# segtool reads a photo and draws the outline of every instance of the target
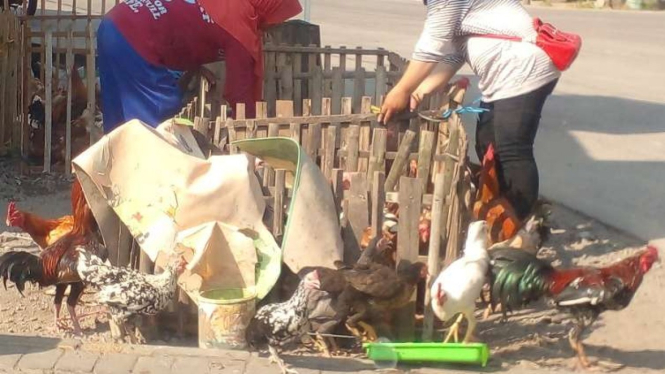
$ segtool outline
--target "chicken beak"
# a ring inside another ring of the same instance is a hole
[[[318,280],[307,280],[309,281],[305,282],[305,288],[310,289],[320,289],[320,281]]]

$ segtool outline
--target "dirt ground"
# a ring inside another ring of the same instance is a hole
[[[605,312],[592,328],[586,341],[588,354],[601,360],[618,362],[627,366],[619,372],[665,372],[665,301],[662,290],[665,286],[665,269],[657,264],[647,276],[630,306],[621,312]],[[569,320],[543,303],[512,315],[506,323],[501,322],[498,314],[480,322],[477,332],[479,340],[488,343],[492,350],[491,370],[569,370],[575,362],[567,338]],[[540,253],[541,257],[554,260],[556,266],[585,265],[601,265],[613,262],[641,248],[645,244],[631,236],[554,203],[550,224],[553,232]],[[44,176],[37,178],[20,178],[8,163],[0,160],[0,207],[3,217],[8,199],[15,200],[20,208],[49,217],[55,217],[69,212],[68,180],[62,177]],[[53,329],[52,299],[48,291],[28,287],[23,298],[8,281],[7,290],[0,289],[0,334],[15,334],[50,337],[62,337],[63,333]],[[0,253],[10,250],[38,250],[28,237],[6,227],[3,219],[0,223]],[[86,341],[98,343],[111,342],[106,319],[90,317],[82,321]],[[179,339],[170,333],[152,343],[172,345],[196,345],[193,339]],[[90,303],[92,294],[85,294],[80,314],[95,308]]]

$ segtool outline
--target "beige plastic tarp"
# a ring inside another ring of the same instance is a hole
[[[303,267],[312,266],[334,267],[334,262],[343,260],[343,245],[339,220],[331,185],[314,161],[304,152],[299,143],[290,138],[272,137],[241,140],[232,143],[241,150],[260,158],[273,167],[286,170],[286,185],[292,189],[292,197],[288,212],[288,217],[282,242],[283,260],[293,272],[298,273]]]
[[[120,222],[124,223],[145,252],[152,260],[163,261],[162,253],[169,253],[176,249],[187,252],[191,274],[187,273],[178,281],[196,302],[199,290],[240,287],[255,288],[260,299],[271,289],[279,276],[282,252],[262,222],[265,206],[260,186],[255,176],[248,173],[248,161],[245,155],[213,156],[206,160],[193,137],[190,126],[167,121],[155,130],[136,120],[125,124],[103,138],[73,161],[73,166],[100,227],[105,242],[112,252],[117,247]]]

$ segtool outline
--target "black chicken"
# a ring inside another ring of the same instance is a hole
[[[256,350],[268,347],[271,362],[278,364],[283,374],[298,374],[295,370],[288,368],[278,354],[278,348],[294,342],[307,333],[308,317],[308,296],[310,291],[319,287],[319,281],[317,272],[309,272],[303,279],[290,299],[281,303],[268,304],[259,309],[248,325],[246,332],[246,339],[250,349]]]

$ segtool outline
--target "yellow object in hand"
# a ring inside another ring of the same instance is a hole
[[[373,104],[370,108],[371,113],[374,114],[380,114],[381,110],[381,108],[377,106],[373,106]]]

